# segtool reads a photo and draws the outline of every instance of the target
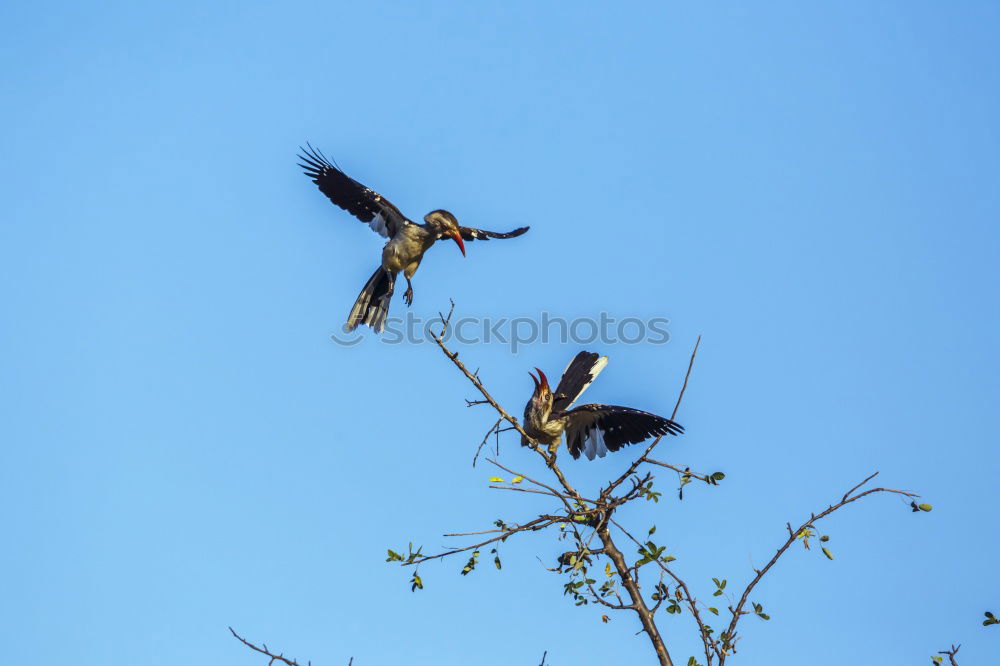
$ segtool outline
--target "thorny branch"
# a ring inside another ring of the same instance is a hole
[[[268,657],[268,666],[272,666],[276,662],[280,662],[288,666],[301,666],[298,662],[293,659],[285,658],[282,653],[276,654],[270,651],[264,643],[259,647],[241,636],[230,626],[229,630],[234,637],[249,648]],[[351,657],[347,665],[352,666],[353,662],[353,657]],[[307,666],[311,666],[311,662],[307,662]]]

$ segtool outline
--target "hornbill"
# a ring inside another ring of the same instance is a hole
[[[669,419],[632,408],[595,404],[583,405],[570,409],[573,403],[594,380],[607,364],[608,359],[586,351],[579,353],[568,365],[554,393],[550,388],[545,373],[536,367],[538,378],[529,372],[535,384],[534,392],[525,407],[523,429],[533,439],[547,446],[549,454],[554,456],[565,431],[568,452],[577,460],[582,452],[591,461],[597,456],[604,457],[608,451],[614,452],[626,445],[640,442],[654,436],[677,435],[683,432],[683,427]],[[521,445],[528,445],[529,441],[522,435]]]
[[[424,254],[436,241],[447,237],[454,240],[465,257],[464,241],[513,238],[524,234],[530,227],[522,227],[507,233],[500,233],[460,226],[454,216],[446,210],[435,210],[424,216],[424,224],[418,224],[409,219],[394,205],[378,193],[349,177],[319,151],[307,144],[298,157],[304,162],[299,164],[306,174],[333,203],[369,225],[371,229],[388,239],[383,249],[381,263],[359,294],[345,325],[345,330],[352,331],[361,323],[381,333],[384,328],[397,274],[402,271],[407,281],[404,300],[408,306],[412,305],[413,293],[411,279],[419,266]]]

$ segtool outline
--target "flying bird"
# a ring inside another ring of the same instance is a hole
[[[445,210],[435,210],[425,215],[423,225],[409,219],[394,205],[380,194],[349,177],[319,151],[307,144],[298,157],[304,162],[299,164],[305,173],[334,204],[370,226],[375,232],[388,239],[383,248],[381,263],[359,294],[345,325],[345,331],[352,331],[359,325],[367,325],[380,334],[384,329],[397,274],[402,272],[407,282],[407,289],[403,297],[408,307],[413,304],[413,290],[411,280],[426,252],[436,241],[447,238],[454,240],[465,257],[465,241],[514,238],[528,231],[529,227],[520,227],[506,234],[460,226],[454,215]]]
[[[608,451],[614,452],[626,445],[638,443],[655,436],[678,435],[683,432],[683,427],[671,420],[657,415],[626,407],[592,404],[570,408],[575,401],[607,365],[608,359],[585,351],[579,353],[568,365],[554,393],[550,388],[546,375],[536,367],[537,377],[529,372],[534,382],[534,391],[524,410],[523,430],[533,439],[547,446],[550,454],[554,456],[564,434],[569,452],[575,460],[583,453],[589,460],[605,456]],[[522,436],[522,445],[529,445],[528,440]]]

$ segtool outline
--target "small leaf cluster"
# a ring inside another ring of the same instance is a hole
[[[676,557],[664,554],[666,547],[658,545],[650,539],[638,548],[637,552],[641,557],[632,565],[637,569],[651,562],[658,561],[665,565],[676,560]],[[656,531],[655,525],[649,529],[647,537],[651,537]]]
[[[815,537],[816,533],[809,527],[804,527],[796,534],[796,538],[802,539],[804,548],[810,551],[809,539]],[[831,551],[825,546],[821,546],[821,551],[827,559],[831,560],[835,559]],[[831,538],[827,535],[822,535],[817,538],[823,544],[827,543]]]
[[[1000,624],[1000,619],[997,619],[992,612],[986,611],[984,614],[986,619],[983,620],[982,625],[987,626],[998,624]]]
[[[478,559],[480,555],[480,551],[476,550],[471,555],[469,559],[461,571],[461,575],[465,576],[472,572],[475,568],[478,562]]]
[[[475,550],[460,572],[464,576],[472,572],[476,567],[478,563],[480,555],[480,550]],[[489,552],[494,555],[493,561],[497,570],[502,570],[502,564],[497,549],[494,548]]]
[[[407,553],[408,553],[405,557],[399,553],[391,549],[387,549],[387,555],[386,562],[392,562],[396,561],[400,562],[402,566],[413,564],[418,559],[422,557],[422,546],[415,551],[412,549],[412,542],[408,544]]]
[[[693,479],[696,478],[710,485],[718,485],[720,481],[725,480],[725,474],[721,472],[716,472],[704,477],[697,477],[690,472],[689,466],[680,475],[680,484],[678,490],[678,496],[679,500],[683,500],[683,490],[684,486],[692,482]]]
[[[644,498],[648,501],[652,501],[658,503],[662,493],[653,490],[653,482],[649,481],[638,488],[637,492],[638,496]]]
[[[588,604],[589,600],[582,592],[585,585],[590,586],[595,584],[596,580],[588,577],[588,573],[586,563],[589,563],[589,556],[585,555],[581,556],[573,555],[568,559],[570,579],[564,584],[564,595],[569,595],[574,599],[575,605],[579,606]]]

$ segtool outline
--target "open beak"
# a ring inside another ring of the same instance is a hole
[[[534,383],[534,390],[537,392],[539,388],[540,384],[538,379],[530,372],[529,371],[529,375],[532,379]]]
[[[540,369],[536,367],[535,369],[538,374],[539,379],[541,387],[547,390],[550,390],[549,384],[545,375]]]
[[[459,247],[464,257],[466,256],[466,254],[463,239],[458,231],[453,231],[450,235]]]

